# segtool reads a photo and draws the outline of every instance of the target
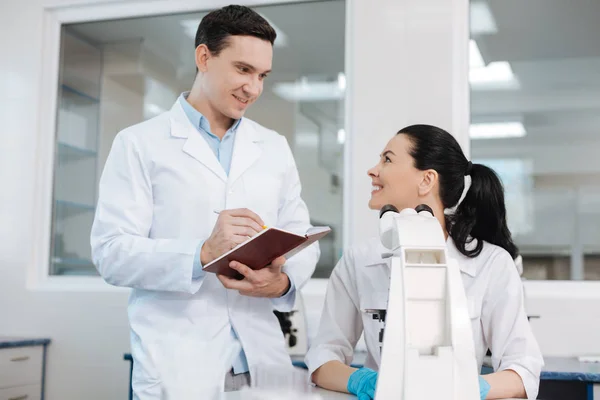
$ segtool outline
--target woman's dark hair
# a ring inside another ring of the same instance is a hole
[[[461,253],[469,257],[479,256],[483,246],[483,240],[503,248],[515,259],[518,254],[518,248],[513,242],[507,225],[504,192],[501,181],[493,170],[483,164],[472,164],[466,158],[460,146],[454,137],[443,129],[429,125],[413,125],[402,129],[397,133],[407,136],[411,143],[410,154],[413,158],[415,167],[420,170],[432,169],[438,172],[440,197],[445,209],[452,208],[458,203],[465,186],[464,175],[470,175],[472,183],[463,200],[453,214],[446,216],[447,230]],[[475,248],[467,249],[467,245],[472,240],[468,237],[477,239]]]
[[[201,44],[205,44],[213,55],[217,56],[228,44],[227,40],[229,36],[252,36],[269,42],[273,45],[277,36],[273,27],[260,15],[248,7],[236,5],[231,5],[211,12],[202,19],[197,30],[195,41],[195,48]]]

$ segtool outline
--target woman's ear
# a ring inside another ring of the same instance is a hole
[[[418,188],[419,196],[425,196],[431,193],[434,188],[438,182],[439,176],[437,171],[431,169],[423,171],[422,178]]]
[[[207,68],[207,61],[210,55],[210,52],[208,48],[205,44],[201,44],[196,48],[195,53],[195,59],[196,65],[199,71],[202,72],[206,72]]]

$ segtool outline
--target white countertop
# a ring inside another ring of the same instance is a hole
[[[340,393],[326,390],[319,388],[311,388],[310,391],[311,394],[319,395],[321,400],[345,400],[356,399],[356,396],[348,394]],[[220,400],[257,400],[259,399],[264,400],[264,398],[251,396],[246,392],[232,392],[224,393]],[[307,400],[312,400],[314,399],[307,396]],[[507,400],[519,400],[517,399],[504,399]],[[315,396],[315,400],[318,398]]]
[[[340,393],[326,390],[319,388],[314,387],[309,389],[311,394],[319,395],[321,400],[345,400],[356,399],[356,396],[349,394]],[[258,400],[259,397],[255,397],[248,394],[251,392],[240,391],[238,392],[232,392],[224,393],[220,400]],[[313,400],[312,397],[306,396],[310,398],[307,400]],[[315,400],[318,398],[315,395]]]

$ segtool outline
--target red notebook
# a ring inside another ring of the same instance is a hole
[[[236,261],[246,265],[255,270],[261,269],[265,267],[278,257],[285,256],[287,260],[297,253],[328,234],[332,230],[328,227],[314,227],[309,229],[305,235],[300,235],[277,228],[270,227],[262,231],[250,239],[212,261],[204,266],[203,270],[224,275],[230,277],[239,279],[243,278],[237,271],[229,267],[230,261]]]

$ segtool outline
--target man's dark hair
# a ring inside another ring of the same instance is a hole
[[[248,7],[236,5],[230,5],[211,12],[204,17],[201,21],[198,28],[195,39],[195,49],[201,44],[205,44],[213,55],[218,55],[228,44],[228,36],[252,36],[269,42],[273,45],[276,38],[276,33],[272,26],[260,15]]]

